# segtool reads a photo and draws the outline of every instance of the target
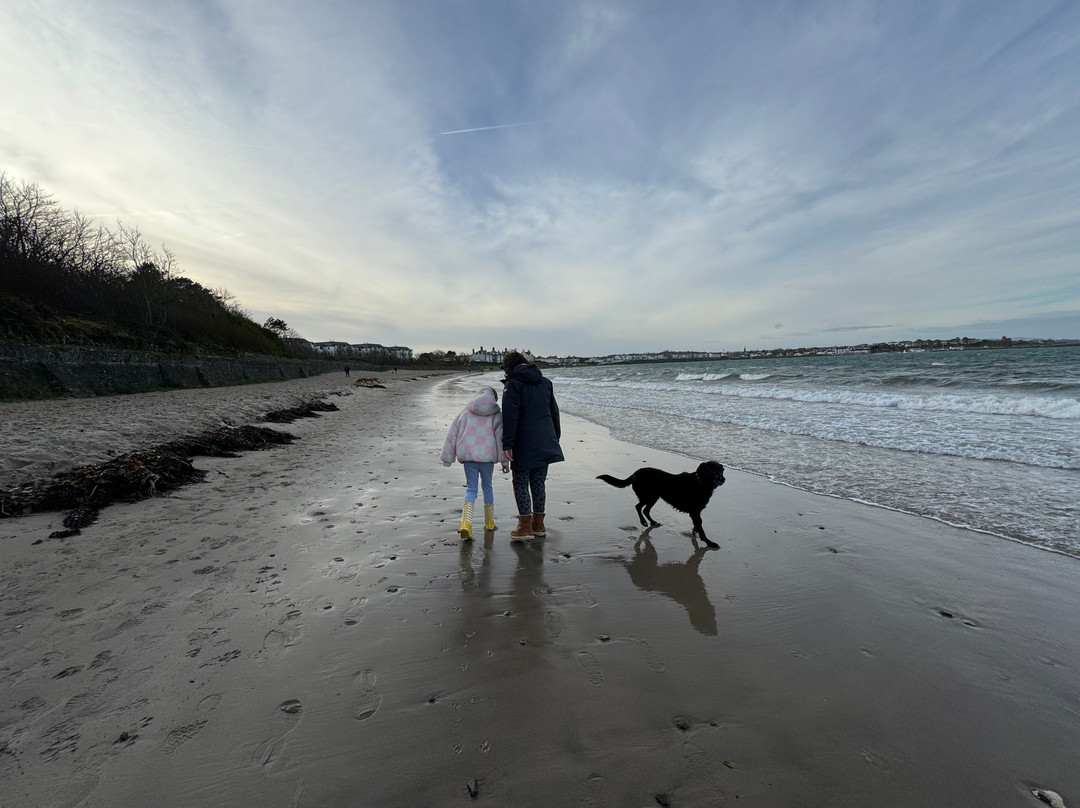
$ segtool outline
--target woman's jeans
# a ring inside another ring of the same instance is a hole
[[[545,513],[546,501],[545,483],[548,470],[548,464],[523,471],[513,470],[513,486],[517,508],[520,515],[528,515],[534,513]]]
[[[475,504],[478,492],[478,483],[482,483],[484,503],[494,504],[494,496],[492,482],[494,463],[487,463],[467,461],[464,465],[466,480],[466,491],[465,500]]]

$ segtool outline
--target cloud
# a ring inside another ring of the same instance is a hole
[[[1064,4],[1048,15],[1034,8],[964,0],[929,13],[891,4],[810,2],[781,12],[696,5],[674,20],[665,8],[630,3],[473,4],[238,3],[192,4],[172,0],[152,15],[124,14],[124,3],[22,5],[0,27],[5,65],[34,64],[0,95],[0,170],[43,184],[62,204],[139,226],[149,242],[173,248],[185,273],[206,285],[225,287],[258,316],[279,315],[311,337],[460,349],[492,343],[579,354],[798,339],[819,345],[838,333],[915,337],[953,323],[1006,323],[1059,330],[1057,313],[1079,310],[1075,198],[1080,198],[1080,114],[1071,79],[1080,67],[1080,9]]]
[[[844,326],[824,329],[824,333],[830,333],[853,332],[872,330],[891,329],[899,328],[895,325],[859,325],[855,326]]]

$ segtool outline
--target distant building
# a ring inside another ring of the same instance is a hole
[[[386,350],[381,344],[365,343],[355,344],[351,346],[359,358],[364,359],[375,359],[380,357]]]
[[[312,347],[319,353],[329,357],[343,357],[351,354],[351,345],[345,342],[329,341],[312,343]]]
[[[524,356],[527,361],[531,362],[535,361],[535,357],[530,350],[513,349],[509,348],[497,349],[494,348],[486,349],[482,346],[477,350],[472,352],[469,357],[470,361],[475,362],[501,364],[506,354],[516,350]]]
[[[283,340],[288,346],[295,350],[302,352],[313,352],[317,350],[312,342],[306,339],[295,337],[286,337]]]

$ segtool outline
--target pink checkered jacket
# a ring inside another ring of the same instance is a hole
[[[503,425],[502,414],[491,389],[483,387],[454,421],[447,435],[440,457],[443,464],[448,466],[456,460],[460,462],[505,463],[509,461],[502,447]]]

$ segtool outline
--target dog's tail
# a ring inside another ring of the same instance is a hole
[[[605,474],[600,475],[597,478],[615,487],[622,488],[628,487],[632,482],[632,478],[621,480]]]

